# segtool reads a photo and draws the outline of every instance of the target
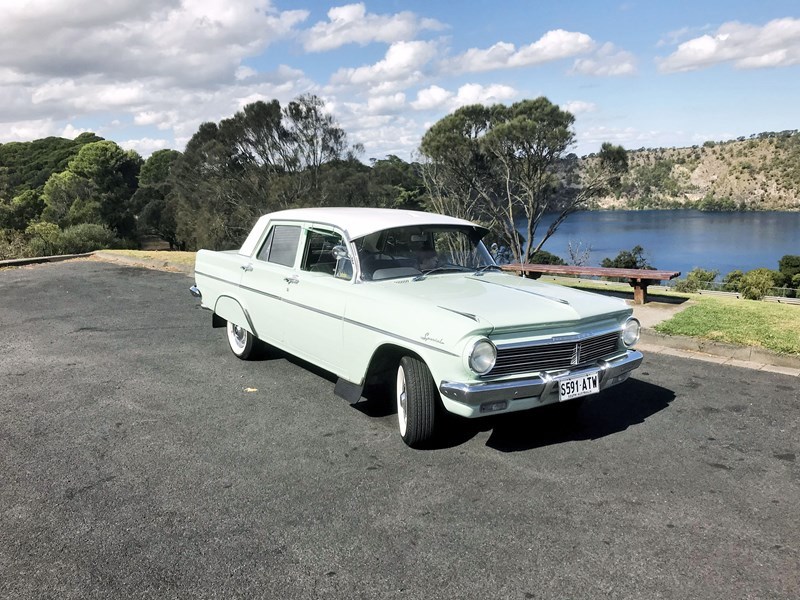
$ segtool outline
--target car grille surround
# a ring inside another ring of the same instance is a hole
[[[495,366],[484,377],[504,376],[528,373],[569,369],[599,360],[604,357],[619,352],[620,331],[615,331],[580,340],[565,342],[506,346],[498,345]]]

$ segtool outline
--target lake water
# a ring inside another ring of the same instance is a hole
[[[569,261],[568,245],[582,243],[583,247],[592,246],[588,265],[599,266],[603,258],[616,256],[620,250],[629,250],[638,245],[642,246],[651,265],[659,269],[682,271],[684,275],[694,268],[717,269],[723,275],[734,269],[748,270],[760,267],[778,269],[778,259],[787,254],[800,255],[800,212],[742,212],[720,213],[686,210],[652,211],[590,211],[575,213],[568,218],[542,248]],[[545,217],[536,233],[545,230],[554,217]]]

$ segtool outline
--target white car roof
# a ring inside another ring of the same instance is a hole
[[[259,219],[258,224],[243,245],[241,252],[250,253],[258,240],[251,240],[252,234],[260,236],[269,221],[300,221],[333,226],[345,232],[351,240],[382,230],[397,227],[420,225],[464,225],[483,229],[483,227],[466,220],[428,212],[394,209],[351,207],[323,207],[321,208],[305,208],[284,210],[266,214]]]

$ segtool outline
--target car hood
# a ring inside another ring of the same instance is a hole
[[[436,306],[443,310],[461,315],[497,332],[535,329],[541,326],[604,319],[614,314],[630,313],[632,311],[623,300],[501,273],[489,273],[479,276],[468,274],[446,274],[432,275],[418,281],[406,279],[387,282],[381,285],[392,286],[392,293],[404,296],[406,301],[413,303],[418,302]]]

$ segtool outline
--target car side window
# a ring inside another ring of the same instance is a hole
[[[306,244],[301,269],[307,271],[323,273],[333,276],[337,273],[337,259],[333,254],[333,248],[344,244],[342,237],[336,232],[314,229],[310,229],[307,234],[306,239]],[[339,277],[345,278],[340,272]]]
[[[290,267],[293,266],[299,242],[301,230],[300,226],[282,225],[277,225],[272,227],[256,257],[259,260],[265,261]]]

